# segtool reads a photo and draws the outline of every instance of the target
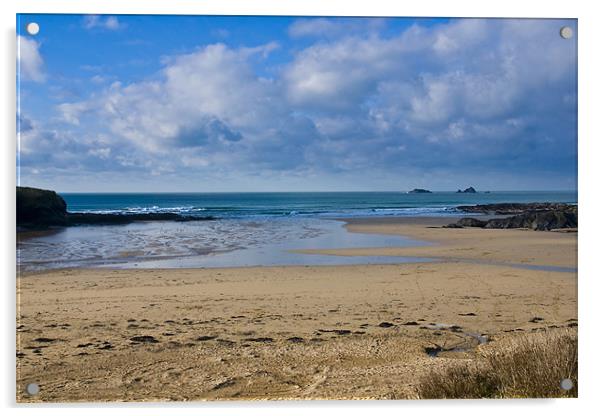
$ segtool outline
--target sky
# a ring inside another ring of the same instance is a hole
[[[420,188],[449,191],[470,186],[485,190],[577,190],[577,20],[535,19],[311,18],[296,17],[45,15],[17,15],[17,71],[18,183],[63,192],[172,192],[311,191],[396,191]],[[558,34],[562,26],[572,27],[575,37],[565,40]],[[37,22],[41,29],[35,37],[24,30],[28,22]]]

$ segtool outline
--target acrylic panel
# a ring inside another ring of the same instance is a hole
[[[17,14],[17,310],[16,381],[18,402],[56,402],[356,399],[524,398],[577,397],[577,19],[368,18],[260,16],[206,16]]]

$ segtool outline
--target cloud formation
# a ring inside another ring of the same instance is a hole
[[[113,16],[86,15],[83,20],[83,27],[86,29],[91,29],[98,28],[108,30],[116,30],[120,29],[124,27],[123,23],[121,23],[117,17]]]
[[[19,70],[19,75],[23,81],[45,82],[46,75],[43,68],[44,64],[42,57],[39,51],[40,44],[33,39],[19,35],[17,41],[18,48],[17,55],[17,59]]]
[[[370,33],[377,33],[377,31],[385,27],[386,23],[386,19],[380,18],[367,18],[362,17],[358,18],[347,18],[343,20],[337,20],[329,18],[303,18],[296,21],[290,26],[288,32],[291,37],[296,38],[308,37],[309,38],[330,38],[346,36],[352,33],[359,33],[363,34]]]
[[[176,55],[165,60],[162,71],[150,80],[125,84],[116,81],[85,100],[58,105],[63,121],[74,128],[102,125],[96,137],[69,139],[65,131],[39,133],[42,146],[31,153],[44,153],[45,143],[54,142],[52,149],[87,155],[87,169],[133,169],[158,174],[183,172],[187,175],[221,174],[229,176],[318,177],[371,175],[392,178],[418,178],[438,172],[450,177],[512,175],[542,180],[565,178],[560,187],[571,187],[576,166],[576,44],[558,37],[558,20],[461,19],[429,27],[414,25],[389,37],[379,33],[381,20],[306,19],[297,21],[289,29],[290,37],[316,37],[320,39],[301,49],[270,78],[259,74],[278,44],[274,42],[253,47],[232,47],[222,43],[206,45],[191,53]],[[348,29],[364,25],[365,31]]]

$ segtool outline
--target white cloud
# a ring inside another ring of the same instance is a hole
[[[84,28],[88,29],[92,29],[97,28],[109,30],[117,30],[123,28],[124,24],[120,22],[118,18],[114,16],[87,15],[86,15],[83,20],[83,24]]]
[[[562,40],[557,33],[558,21],[460,20],[428,27],[415,25],[394,36],[384,37],[370,30],[325,38],[299,51],[272,79],[258,75],[257,67],[263,67],[278,44],[273,42],[255,47],[233,48],[221,43],[206,45],[191,53],[165,58],[162,71],[150,80],[125,84],[116,82],[93,94],[88,100],[61,104],[58,108],[64,121],[76,126],[102,125],[115,143],[96,143],[84,152],[103,166],[159,172],[177,172],[180,165],[197,172],[228,175],[242,172],[259,175],[272,170],[298,175],[334,172],[382,171],[383,175],[461,165],[462,169],[497,168],[503,163],[535,167],[565,163],[570,156],[561,151],[572,137],[570,120],[575,108],[573,80],[575,67],[574,44]],[[312,31],[343,31],[331,20],[313,19],[292,24],[291,35],[301,36]]]
[[[39,50],[40,44],[34,40],[23,36],[18,36],[18,46],[17,57],[19,68],[19,75],[22,80],[27,80],[37,82],[44,82],[46,78],[46,75],[43,68],[44,66],[44,62]]]
[[[102,159],[108,159],[111,153],[111,148],[109,147],[99,147],[101,148],[90,149],[87,154],[98,157]]]
[[[574,46],[554,35],[558,25],[556,21],[524,21],[520,24],[513,20],[462,19],[449,24],[426,28],[413,27],[396,37],[383,39],[379,37],[353,37],[328,43],[320,43],[299,52],[284,74],[288,97],[292,103],[308,110],[315,109],[337,113],[341,111],[363,113],[368,108],[372,115],[378,114],[381,123],[392,125],[400,121],[432,124],[453,122],[453,118],[464,117],[468,120],[501,117],[516,108],[517,103],[534,91],[545,94],[544,83],[557,82],[570,76],[575,67]]]
[[[117,18],[113,16],[111,16],[106,18],[104,26],[108,29],[112,30],[116,30],[120,28],[120,24]]]
[[[287,112],[285,104],[279,96],[278,88],[273,81],[256,76],[248,62],[256,57],[263,59],[278,46],[274,42],[259,47],[232,49],[222,44],[209,45],[193,53],[177,56],[167,59],[159,81],[126,84],[114,83],[97,98],[82,102],[64,103],[58,106],[64,120],[77,126],[86,114],[103,117],[113,134],[123,138],[152,153],[164,153],[166,149],[182,148],[195,149],[212,149],[214,158],[220,158],[220,152],[228,152],[232,155],[231,148],[237,147],[244,134],[248,141],[261,141],[267,136],[276,134],[286,123]],[[188,160],[199,159],[188,153]]]
[[[387,19],[377,18],[303,18],[295,21],[289,28],[289,35],[294,38],[307,37],[331,37],[348,36],[355,33],[365,35],[370,32],[374,32],[384,27]]]
[[[107,77],[99,75],[95,75],[90,78],[90,79],[93,83],[98,84],[105,83],[103,82],[107,81]]]
[[[80,124],[80,116],[91,109],[91,103],[84,101],[82,102],[68,103],[64,103],[57,106],[58,111],[61,113],[63,120],[70,124],[76,125]]]

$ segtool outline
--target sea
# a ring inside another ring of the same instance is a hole
[[[20,239],[17,248],[17,263],[20,271],[26,272],[58,268],[87,267],[136,268],[226,267],[298,265],[378,264],[432,261],[428,259],[391,256],[346,256],[297,253],[303,249],[359,248],[426,245],[427,243],[400,236],[352,233],[347,231],[343,219],[367,217],[434,216],[452,217],[462,215],[457,206],[509,202],[554,202],[577,203],[577,193],[568,191],[496,192],[471,193],[439,192],[417,194],[400,192],[196,193],[61,193],[69,212],[133,214],[138,213],[165,212],[197,217],[200,221],[180,222],[141,222],[124,225],[95,225],[61,228],[29,238]]]
[[[319,192],[267,193],[137,193],[133,194],[119,193],[112,194],[106,193],[66,193],[60,195],[65,199],[69,212],[116,213],[125,213],[170,212],[194,216],[211,216],[222,219],[229,218],[267,218],[300,216],[305,217],[340,217],[450,215],[457,213],[456,206],[508,202],[556,202],[577,203],[577,196],[576,192],[557,192],[484,192],[474,193],[440,192],[417,194],[402,192]]]

